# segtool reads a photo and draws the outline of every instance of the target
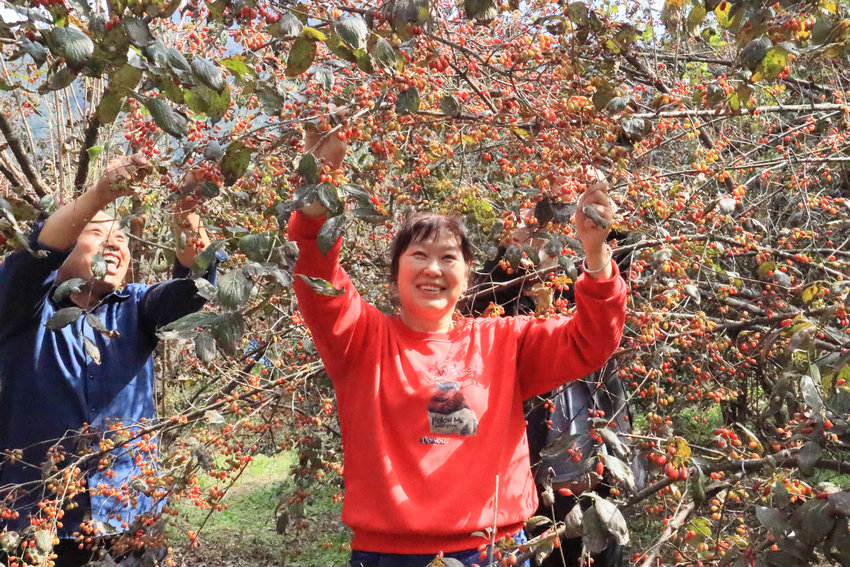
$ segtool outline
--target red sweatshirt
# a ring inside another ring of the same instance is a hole
[[[344,453],[345,496],[342,519],[354,532],[352,549],[390,553],[440,553],[475,548],[486,540],[471,534],[497,524],[500,536],[516,533],[536,508],[537,497],[530,469],[522,401],[600,368],[619,345],[624,322],[626,285],[616,274],[606,281],[580,277],[575,286],[576,317],[541,320],[527,317],[459,319],[448,333],[412,332],[397,318],[384,315],[362,299],[338,262],[341,241],[325,256],[319,252],[315,238],[324,219],[312,219],[295,212],[289,224],[289,237],[299,244],[300,254],[294,273],[326,279],[346,292],[333,298],[316,293],[298,276],[294,286],[302,314],[336,390]]]

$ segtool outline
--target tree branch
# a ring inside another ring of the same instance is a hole
[[[90,159],[88,149],[96,144],[100,125],[96,112],[91,117],[84,133],[84,137],[80,152],[74,182],[75,189],[83,189],[87,181]]]
[[[38,196],[43,197],[49,194],[49,191],[41,179],[39,175],[33,168],[29,158],[23,148],[19,138],[15,134],[10,123],[6,118],[5,114],[0,111],[0,130],[5,138],[24,175],[31,185]]]

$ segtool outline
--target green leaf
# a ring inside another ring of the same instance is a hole
[[[79,319],[83,312],[83,310],[78,307],[66,307],[56,312],[46,321],[45,325],[48,329],[56,331]]]
[[[192,270],[194,275],[203,274],[207,271],[214,261],[219,250],[221,250],[225,245],[225,240],[215,240],[204,250],[196,256]]]
[[[633,472],[627,463],[620,459],[612,455],[608,455],[605,459],[605,467],[617,480],[625,485],[628,490],[633,490],[635,487],[635,480]]]
[[[768,80],[773,80],[777,78],[779,74],[783,71],[788,64],[789,59],[787,51],[781,47],[773,47],[767,51],[761,62],[758,70],[752,77],[753,82],[757,82],[758,78],[763,77]]]
[[[197,294],[206,300],[212,300],[216,295],[217,291],[216,287],[212,283],[207,280],[203,278],[197,278],[193,280],[195,284]]]
[[[611,538],[608,529],[601,519],[596,506],[592,506],[583,512],[582,523],[582,542],[584,547],[592,554],[600,553],[607,548]]]
[[[418,112],[420,108],[420,98],[418,89],[414,86],[410,86],[407,90],[399,94],[396,103],[396,111],[398,115],[407,114],[414,114]]]
[[[307,71],[311,65],[317,52],[317,45],[315,41],[300,36],[293,44],[287,59],[287,66],[285,71],[286,77],[295,77]]]
[[[692,6],[687,17],[687,29],[692,35],[704,20],[707,14],[706,8],[704,4],[701,0],[695,0],[692,4]]]
[[[245,144],[239,141],[234,141],[229,144],[225,152],[220,165],[225,185],[232,185],[246,173],[251,162],[251,151]]]
[[[17,51],[9,59],[13,61],[25,55],[29,55],[38,66],[39,66],[46,62],[48,51],[46,47],[42,43],[32,41],[25,37],[20,40]]]
[[[96,331],[109,338],[116,338],[120,336],[120,333],[116,330],[111,330],[106,327],[104,322],[96,315],[92,313],[87,313],[85,319],[86,323]]]
[[[91,39],[82,31],[76,28],[68,27],[56,27],[49,33],[49,41],[51,45],[51,50],[59,57],[64,57],[67,62],[71,65],[81,65],[88,61],[94,51],[94,45]]]
[[[344,288],[336,288],[329,282],[321,278],[309,276],[302,274],[297,274],[312,290],[321,295],[326,296],[337,296],[341,295],[345,292]]]
[[[133,45],[141,49],[153,45],[156,41],[156,37],[154,37],[145,21],[134,16],[127,15],[123,17],[122,22],[128,38]]]
[[[203,311],[198,312],[191,313],[160,328],[157,332],[157,337],[163,340],[184,340],[194,338],[197,334],[198,327],[206,327],[211,325],[218,320],[219,315],[211,312]]]
[[[833,508],[845,516],[850,517],[850,492],[846,491],[834,492],[828,495],[827,499]]]
[[[823,401],[818,387],[811,376],[806,375],[801,378],[800,383],[804,401],[811,409],[814,414],[820,414],[823,409]]]
[[[53,301],[57,303],[61,302],[72,294],[81,292],[86,283],[86,280],[79,278],[72,278],[61,283],[55,290],[52,297]]]
[[[738,56],[737,62],[743,67],[753,72],[755,72],[768,52],[771,48],[772,44],[771,40],[767,36],[762,36],[753,40],[742,49]]]
[[[101,145],[93,146],[86,149],[88,156],[90,161],[95,161],[102,152],[105,146]]]
[[[187,58],[177,49],[171,46],[166,46],[165,50],[167,63],[174,72],[187,75],[192,73],[192,68]]]
[[[96,111],[98,121],[102,124],[109,124],[114,122],[120,112],[124,102],[125,97],[109,90],[107,90],[98,104]]]
[[[329,90],[333,87],[334,83],[334,76],[333,72],[327,69],[323,68],[318,68],[314,74],[314,80],[325,90]]]
[[[330,183],[323,183],[318,186],[316,195],[319,201],[329,212],[329,216],[334,217],[343,212],[344,208],[344,204],[340,198],[336,187]]]
[[[499,8],[494,0],[464,0],[464,14],[467,18],[486,22],[495,19],[499,13]]]
[[[301,36],[304,27],[300,20],[290,12],[286,11],[281,17],[279,21],[273,23],[267,27],[267,32],[274,37],[285,40],[293,39]]]
[[[267,261],[271,252],[273,243],[273,239],[270,233],[266,232],[249,234],[242,237],[239,241],[239,249],[251,260],[258,262],[263,262]]]
[[[806,476],[811,476],[814,472],[817,464],[823,456],[823,450],[817,442],[813,441],[807,441],[801,448],[798,455],[798,466],[801,472]]]
[[[92,360],[96,365],[101,365],[101,355],[100,350],[94,342],[87,336],[83,337],[84,348],[85,352]]]
[[[628,527],[625,519],[617,505],[604,498],[598,497],[594,499],[594,507],[602,523],[615,540],[620,545],[624,545],[628,544],[630,539]]]
[[[227,69],[243,79],[247,75],[253,78],[257,76],[256,71],[245,63],[245,56],[238,55],[221,60],[221,64]]]
[[[197,56],[192,59],[191,66],[192,72],[194,76],[200,83],[217,92],[221,93],[227,86],[226,82],[220,69],[208,60],[202,57]]]
[[[71,85],[78,75],[77,71],[73,70],[67,66],[63,66],[57,70],[50,72],[46,82],[39,87],[39,93],[42,94],[63,89],[68,86]]]
[[[187,119],[172,108],[162,100],[154,97],[148,97],[144,102],[154,121],[162,130],[176,138],[184,138],[187,134]]]
[[[210,329],[217,345],[223,352],[229,356],[234,356],[237,352],[237,348],[240,344],[245,325],[243,315],[238,311],[221,314],[213,324]]]
[[[618,97],[614,97],[607,103],[605,107],[609,112],[616,113],[621,112],[625,110],[630,100],[629,96],[622,96]]]
[[[257,90],[255,93],[259,100],[265,113],[269,115],[278,115],[285,103],[285,98],[281,95],[272,87],[265,87]]]
[[[780,511],[772,508],[761,506],[755,506],[756,516],[760,523],[772,533],[776,536],[783,536],[791,528],[786,518]]]
[[[308,26],[304,26],[301,35],[299,39],[304,39],[311,40],[317,42],[319,41],[324,42],[328,40],[328,36],[319,30],[315,28]]]
[[[91,260],[91,272],[94,278],[99,279],[103,279],[106,275],[107,270],[107,266],[106,262],[102,253],[96,253]]]
[[[400,57],[398,52],[386,38],[380,38],[375,44],[372,49],[372,54],[377,61],[383,66],[393,69],[398,69]]]
[[[306,153],[300,159],[297,167],[297,171],[304,181],[309,184],[315,184],[319,182],[318,163],[315,157],[312,153]]]
[[[53,547],[53,534],[48,530],[42,529],[35,532],[35,539],[36,547],[41,554],[46,554],[52,551]]]
[[[216,352],[215,339],[211,333],[204,331],[197,335],[194,340],[195,352],[198,359],[205,363],[209,363],[215,358]]]
[[[204,149],[203,155],[206,160],[214,162],[218,162],[223,158],[224,152],[219,142],[215,140],[210,140],[207,144]]]
[[[365,48],[369,31],[366,23],[364,19],[358,15],[349,15],[341,18],[334,22],[333,26],[333,30],[342,40],[347,46],[353,50],[357,50]]]
[[[0,536],[0,548],[8,555],[14,555],[14,551],[16,551],[22,540],[21,536],[16,531],[4,531]]]
[[[453,95],[446,95],[441,98],[440,103],[441,110],[447,115],[452,116],[459,116],[463,110],[458,99]]]
[[[348,220],[345,215],[338,215],[325,221],[318,233],[318,248],[322,254],[327,255],[343,233]]]
[[[218,285],[217,297],[222,306],[227,308],[236,309],[249,299],[254,284],[246,277],[241,269],[234,269],[220,278]]]

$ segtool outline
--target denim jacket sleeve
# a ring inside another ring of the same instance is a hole
[[[0,345],[4,344],[10,335],[26,323],[38,317],[48,293],[53,283],[53,272],[61,266],[69,254],[71,250],[58,250],[39,244],[38,239],[43,224],[39,224],[30,236],[29,242],[32,252],[20,250],[8,255],[0,264],[0,319],[3,323],[0,327]]]

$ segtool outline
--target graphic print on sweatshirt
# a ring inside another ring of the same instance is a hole
[[[430,399],[427,407],[431,433],[441,435],[453,435],[472,436],[476,435],[478,427],[478,418],[469,406],[460,390],[460,383],[453,381],[439,381],[435,383],[437,391]]]

